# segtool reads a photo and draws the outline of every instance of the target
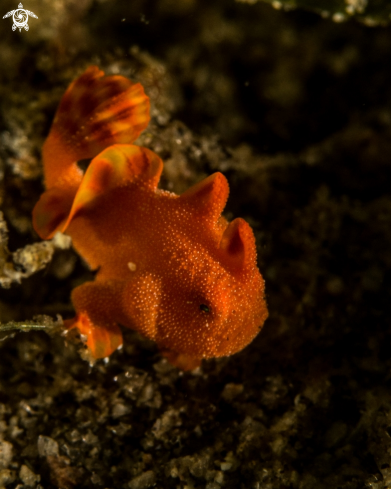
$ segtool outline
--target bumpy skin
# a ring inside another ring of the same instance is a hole
[[[43,150],[46,190],[34,209],[33,216],[34,228],[46,240],[59,230],[70,235],[77,251],[97,273],[95,281],[83,284],[73,291],[72,298],[77,313],[75,318],[66,322],[68,328],[77,327],[87,338],[87,345],[94,358],[106,357],[123,344],[119,324],[134,329],[156,342],[164,355],[175,365],[183,369],[192,369],[200,364],[201,359],[230,355],[242,349],[256,336],[268,315],[264,297],[264,281],[257,268],[255,242],[251,227],[241,218],[228,223],[221,215],[229,193],[227,181],[221,173],[215,173],[179,196],[156,188],[164,165],[159,157],[151,151],[131,144],[149,123],[149,101],[141,86],[119,76],[106,77],[95,67],[91,67],[70,85],[61,102]],[[80,171],[76,161],[94,157],[85,174]]]

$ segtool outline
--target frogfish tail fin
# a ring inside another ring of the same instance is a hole
[[[59,184],[59,180],[64,183],[81,179],[82,173],[75,170],[76,162],[80,160],[94,157],[107,147],[113,144],[131,144],[147,126],[150,119],[149,111],[150,107],[150,102],[141,85],[119,75],[107,76],[95,66],[91,66],[83,74],[70,84],[62,98],[58,108],[48,137],[45,142],[43,149],[46,188]]]
[[[118,75],[107,76],[95,66],[91,66],[69,86],[62,98],[58,108],[49,134],[43,146],[43,160],[46,191],[34,209],[34,226],[39,235],[46,238],[52,236],[69,213],[75,196],[83,178],[83,173],[76,163],[81,160],[92,158],[109,146],[115,144],[131,144],[147,126],[150,119],[149,111],[150,107],[149,99],[140,84]]]

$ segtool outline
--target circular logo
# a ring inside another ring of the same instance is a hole
[[[17,28],[21,29],[22,28],[26,28],[24,29],[28,30],[28,24],[27,26],[28,20],[28,16],[27,12],[23,9],[16,9],[13,14],[13,20],[14,24],[12,27],[13,31]]]

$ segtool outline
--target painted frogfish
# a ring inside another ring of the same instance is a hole
[[[180,195],[157,188],[163,167],[162,160],[152,150],[132,144],[149,123],[150,102],[141,85],[119,75],[108,76],[92,65],[69,86],[62,98],[43,148],[45,190],[33,211],[33,226],[41,238],[50,239],[58,230],[70,236],[75,249],[93,270],[97,270],[95,280],[78,286],[71,294],[76,316],[64,322],[67,329],[77,328],[83,335],[92,358],[104,358],[123,345],[120,325],[133,329],[155,342],[171,363],[185,370],[197,367],[202,359],[230,355],[242,349],[256,336],[268,315],[264,294],[264,281],[256,265],[256,249],[254,235],[248,223],[239,217],[229,223],[221,214],[227,201],[229,190],[226,178],[220,173],[214,173]],[[79,161],[92,158],[85,172],[80,169]]]

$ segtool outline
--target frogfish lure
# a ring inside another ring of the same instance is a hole
[[[41,196],[33,211],[33,226],[42,239],[50,239],[58,230],[70,236],[75,249],[93,270],[98,270],[94,281],[84,283],[73,290],[72,300],[77,316],[64,322],[67,329],[77,328],[86,339],[86,344],[93,358],[107,357],[124,343],[119,325],[130,328],[155,341],[162,353],[174,365],[187,371],[199,366],[202,359],[232,355],[245,347],[259,332],[268,314],[264,296],[264,281],[256,265],[256,249],[254,235],[248,223],[239,217],[229,223],[221,214],[227,201],[229,190],[226,178],[220,173],[215,173],[179,195],[157,188],[163,166],[162,160],[152,150],[132,144],[149,123],[150,102],[141,85],[121,76],[107,76],[95,66],[91,66],[69,86],[62,98],[43,148],[43,160],[46,191]],[[77,161],[93,158],[85,172],[79,168]]]

